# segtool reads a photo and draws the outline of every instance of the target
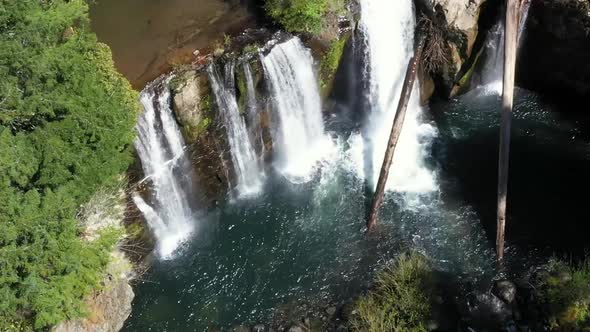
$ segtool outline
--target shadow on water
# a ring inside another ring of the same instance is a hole
[[[508,200],[507,240],[509,245],[527,251],[534,248],[547,254],[558,253],[582,255],[590,242],[587,236],[589,227],[586,221],[590,219],[590,210],[584,207],[587,203],[585,192],[590,184],[590,149],[578,124],[554,113],[555,109],[543,102],[540,97],[525,90],[518,90],[515,103],[511,148]],[[434,152],[440,162],[440,170],[443,179],[451,179],[442,184],[442,191],[446,196],[461,195],[473,206],[482,222],[490,243],[495,242],[497,167],[500,97],[493,95],[483,96],[473,92],[446,104],[440,103],[432,106],[432,110],[441,133],[439,141],[435,143]]]

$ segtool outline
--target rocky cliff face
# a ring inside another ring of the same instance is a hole
[[[52,332],[117,332],[122,328],[125,321],[131,312],[131,304],[134,297],[133,291],[129,283],[132,266],[122,252],[116,251],[111,254],[111,261],[107,269],[107,275],[103,281],[101,289],[97,291],[86,300],[89,316],[84,319],[69,321],[63,323],[55,327]]]
[[[272,34],[265,29],[247,31],[221,45],[217,45],[213,53],[206,55],[198,55],[193,64],[176,72],[171,84],[173,99],[173,110],[188,145],[195,174],[194,178],[202,192],[203,199],[210,205],[225,198],[225,194],[233,187],[235,178],[223,119],[216,104],[206,66],[213,63],[219,68],[224,68],[225,64],[231,62],[235,64],[235,96],[240,111],[250,132],[254,148],[260,159],[270,161],[273,145],[271,133],[272,105],[260,58],[261,54],[265,54],[277,43],[293,36],[283,32]],[[312,53],[317,61],[318,78],[321,82],[322,93],[326,99],[330,93],[345,47],[351,36],[350,23],[348,28],[342,29],[336,38],[301,36],[304,42],[312,49]],[[251,71],[256,102],[255,115],[248,110],[248,100],[247,81],[243,68],[247,63]]]
[[[424,103],[433,92],[442,97],[447,97],[458,93],[458,84],[467,67],[470,66],[470,60],[474,54],[474,46],[480,34],[479,27],[480,12],[486,0],[416,0],[418,11],[418,21],[425,30],[427,40],[426,43],[425,54],[435,54],[426,60],[425,69],[422,75],[421,80],[423,86],[422,97]]]
[[[124,253],[117,246],[111,253],[109,262],[106,268],[105,275],[100,287],[85,299],[88,317],[64,322],[54,327],[52,332],[118,332],[131,312],[131,306],[134,295],[130,282],[134,275],[134,267]],[[84,240],[91,242],[97,240],[104,229],[120,229],[124,233],[122,227],[125,216],[126,196],[123,190],[99,190],[89,202],[82,206],[78,217],[84,230],[83,235]]]
[[[530,9],[519,61],[517,78],[523,86],[552,95],[560,95],[572,97],[586,97],[590,92],[590,3],[586,0],[538,0],[532,2]]]

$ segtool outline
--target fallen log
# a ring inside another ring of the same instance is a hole
[[[383,202],[384,192],[396,147],[403,125],[408,104],[410,99],[418,69],[418,65],[424,45],[425,38],[421,37],[417,45],[414,55],[410,60],[407,69],[397,109],[393,122],[392,129],[390,135],[378,181],[376,190],[374,194],[370,210],[369,218],[367,220],[367,232],[371,231],[377,222],[379,210]]]
[[[497,223],[496,246],[497,260],[502,262],[504,254],[507,195],[510,143],[511,126],[513,105],[515,78],[516,58],[517,54],[520,14],[520,0],[506,0],[505,34],[504,55],[503,89],[502,100],[502,109],[500,131],[498,179],[497,216]]]

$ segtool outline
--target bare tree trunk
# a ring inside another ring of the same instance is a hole
[[[498,175],[497,227],[496,245],[497,253],[497,260],[502,261],[504,254],[507,191],[509,164],[510,139],[514,92],[517,45],[519,22],[519,0],[506,0],[505,37],[505,41],[502,108],[500,131],[499,162]]]
[[[417,72],[419,62],[424,44],[424,39],[422,36],[419,41],[413,57],[411,58],[407,68],[406,74],[393,124],[389,139],[376,190],[372,201],[370,213],[367,223],[367,232],[371,231],[376,224],[379,210],[383,202],[384,192],[396,146],[401,132],[407,108],[413,88]]]

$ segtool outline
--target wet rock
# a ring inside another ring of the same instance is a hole
[[[500,280],[495,282],[493,286],[492,293],[507,304],[511,304],[514,302],[516,295],[516,285],[508,280]]]
[[[234,332],[249,332],[251,331],[250,328],[244,325],[242,325],[238,326],[232,327],[231,331]]]
[[[266,326],[262,324],[258,324],[254,326],[252,330],[254,332],[264,332],[266,331],[265,327]]]
[[[333,316],[336,312],[336,307],[329,307],[326,309],[326,313],[330,316]]]
[[[448,25],[464,34],[466,38],[466,52],[470,54],[478,32],[478,23],[480,7],[486,0],[431,0],[434,7],[439,6],[443,9]]]
[[[288,332],[304,332],[303,328],[299,327],[301,326],[294,325],[289,328]]]
[[[498,329],[503,326],[508,322],[512,320],[512,311],[510,307],[499,298],[492,294],[484,293],[475,293],[468,296],[466,306],[467,311],[463,313],[464,319],[467,319],[468,325],[476,329],[493,327],[494,329]]]
[[[194,139],[194,134],[185,132],[188,130],[198,130],[199,125],[206,115],[207,110],[203,106],[201,101],[210,93],[207,76],[190,71],[184,74],[180,77],[172,81],[173,105],[173,109],[179,124],[183,127],[186,139]]]

